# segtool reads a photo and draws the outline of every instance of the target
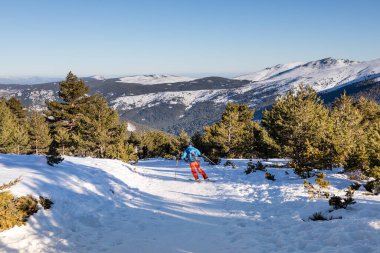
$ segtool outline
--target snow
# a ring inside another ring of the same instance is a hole
[[[64,162],[55,167],[46,166],[45,157],[33,156],[0,155],[0,185],[21,176],[22,181],[10,189],[16,195],[32,194],[36,197],[40,195],[50,197],[55,203],[51,210],[41,210],[29,219],[25,226],[17,227],[0,233],[0,252],[322,252],[379,252],[380,242],[380,197],[367,195],[362,191],[358,191],[354,197],[358,203],[345,210],[334,211],[329,215],[342,216],[342,219],[322,222],[302,221],[317,211],[327,212],[328,206],[326,198],[310,201],[303,187],[303,180],[294,175],[289,169],[267,169],[277,178],[275,182],[265,180],[263,171],[245,176],[243,171],[247,160],[233,161],[240,166],[237,170],[221,166],[202,165],[206,172],[215,182],[196,182],[187,180],[191,175],[187,164],[180,162],[177,170],[175,161],[159,159],[140,161],[135,167],[116,160],[66,157]],[[335,170],[328,173],[327,179],[333,183],[330,189],[334,194],[343,195],[345,189],[350,183],[344,175]],[[273,163],[282,163],[280,159]]]
[[[127,124],[127,131],[133,132],[136,131],[136,126],[133,124],[129,122]]]
[[[136,83],[145,85],[162,84],[162,83],[169,84],[179,82],[185,82],[194,80],[194,78],[185,77],[173,75],[159,75],[156,74],[152,75],[139,75],[131,76],[121,77],[118,82],[127,83]]]
[[[235,78],[235,79],[242,80],[248,80],[256,82],[265,80],[271,77],[279,74],[283,72],[294,68],[303,64],[305,64],[302,62],[296,62],[292,63],[284,64],[279,64],[272,67],[269,67],[251,74],[243,75]]]
[[[103,76],[99,75],[94,75],[89,78],[91,78],[96,80],[103,81],[107,79]]]
[[[214,99],[224,94],[227,90],[223,89],[216,90],[202,90],[184,91],[166,92],[150,93],[142,95],[122,96],[115,99],[111,103],[115,109],[124,110],[143,107],[150,107],[158,105],[162,103],[177,104],[181,104],[185,105],[187,109],[191,108],[192,104],[200,102],[204,102],[209,100]],[[226,100],[221,99],[217,99],[213,102],[218,103],[222,103]]]

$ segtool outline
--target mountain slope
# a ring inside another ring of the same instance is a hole
[[[116,82],[127,83],[135,83],[147,85],[159,84],[164,83],[168,84],[169,83],[184,82],[194,80],[194,78],[184,77],[172,75],[139,75],[135,76],[128,76],[119,78],[119,81]]]
[[[321,60],[304,63],[294,63],[279,65],[233,79],[218,77],[208,77],[192,80],[188,80],[181,77],[165,75],[152,75],[106,79],[98,76],[83,78],[90,87],[91,94],[99,93],[105,96],[112,107],[117,109],[122,118],[173,133],[178,133],[182,128],[191,133],[202,130],[204,125],[211,124],[219,119],[227,102],[246,103],[258,111],[258,118],[263,109],[271,105],[279,95],[297,87],[301,84],[310,85],[318,91],[332,94],[339,94],[333,90],[340,90],[351,87],[362,86],[369,81],[380,77],[380,59],[364,62],[327,58]],[[14,95],[22,99],[25,104],[41,109],[43,108],[45,100],[57,99],[58,83],[37,85],[0,85],[0,96],[10,97]]]
[[[135,167],[116,160],[66,157],[64,162],[53,168],[47,165],[45,157],[33,156],[0,155],[0,185],[21,176],[23,180],[10,189],[15,195],[31,194],[37,198],[41,195],[52,199],[54,204],[51,210],[40,210],[30,218],[25,226],[17,227],[0,233],[0,252],[110,252],[115,253],[142,252],[146,253],[155,252],[309,252],[377,252],[380,246],[380,206],[379,197],[366,195],[364,190],[357,191],[354,197],[357,202],[352,208],[335,211],[330,213],[327,199],[309,201],[303,185],[303,179],[294,175],[291,169],[277,169],[268,167],[268,171],[278,179],[274,182],[266,180],[262,171],[247,176],[244,172],[247,160],[234,161],[240,167],[234,170],[228,167],[210,166],[202,163],[202,167],[215,182],[195,182],[187,179],[192,176],[187,163],[180,163],[177,169],[175,161],[156,159],[139,162]],[[344,196],[344,191],[352,182],[337,170],[326,172],[326,179],[332,182],[329,191],[339,196]],[[318,222],[308,221],[308,216],[321,211],[324,215],[343,218],[330,221]],[[284,163],[280,160],[272,160],[276,163]]]
[[[364,62],[360,62],[347,60],[328,58],[326,58],[321,60],[309,62],[304,64],[300,64],[281,72],[274,71],[274,74],[260,80],[262,85],[271,85],[274,83],[278,86],[288,86],[290,82],[294,88],[295,87],[302,83],[311,85],[318,91],[328,89],[340,85],[346,84],[363,80],[367,78],[372,78],[380,76],[380,59]],[[237,78],[241,80],[248,76],[243,76]],[[276,68],[274,66],[271,70]]]

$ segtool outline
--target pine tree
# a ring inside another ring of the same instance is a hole
[[[354,105],[351,97],[349,97],[344,93],[341,97],[334,102],[332,112],[331,110],[331,115],[333,130],[333,134],[331,135],[332,153],[331,151],[332,161],[333,165],[341,165],[345,166],[349,155],[353,153],[359,141],[363,141],[362,135],[364,134],[362,130],[361,123],[363,119],[362,113]]]
[[[67,76],[65,81],[61,81],[60,86],[59,95],[63,102],[53,101],[47,103],[48,110],[48,114],[50,121],[51,129],[54,129],[54,137],[56,138],[61,137],[55,140],[65,152],[77,154],[81,151],[78,146],[83,145],[83,141],[80,135],[78,126],[80,121],[84,114],[83,110],[87,107],[88,97],[85,96],[88,91],[88,88],[83,81],[78,79],[71,71]]]
[[[128,136],[127,123],[122,123],[124,124],[119,125],[115,131],[113,132],[114,136],[112,136],[112,137],[114,141],[110,143],[107,147],[105,155],[105,157],[109,158],[118,159],[127,162],[133,161],[137,161],[138,159],[137,155],[136,150],[132,144],[128,142]]]
[[[75,75],[70,71],[67,76],[65,81],[62,81],[60,84],[59,96],[68,104],[73,104],[82,98],[87,94],[89,90],[88,86],[86,86],[83,80],[79,80],[77,76]]]
[[[179,144],[178,149],[177,153],[178,151],[177,157],[179,157],[181,153],[182,152],[186,149],[188,145],[191,140],[189,136],[185,131],[186,130],[182,129],[178,137],[178,142]]]
[[[12,141],[13,151],[19,155],[20,153],[25,151],[29,142],[29,138],[28,131],[26,125],[23,124],[17,121],[13,130]]]
[[[29,128],[26,116],[26,110],[23,106],[20,100],[15,97],[11,97],[10,99],[6,101],[6,104],[14,116],[15,121],[15,125],[12,131],[12,136],[10,146],[9,148],[15,153],[18,154],[27,152],[28,146],[28,128]]]
[[[34,111],[30,114],[29,125],[29,144],[31,147],[34,153],[37,155],[42,152],[42,153],[47,151],[47,147],[49,146],[51,142],[51,138],[49,132],[49,127],[44,116],[40,113],[36,111]]]
[[[280,151],[280,149],[279,145],[275,142],[273,138],[271,138],[265,128],[256,123],[255,122],[255,126],[253,129],[253,152],[257,157],[266,159],[270,158],[277,157]]]
[[[363,97],[360,97],[358,101],[355,104],[356,107],[360,112],[362,116],[362,126],[366,129],[371,126],[372,123],[376,123],[379,120],[380,116],[380,104],[379,104],[375,101],[373,101]]]
[[[128,139],[128,143],[131,144],[136,147],[140,147],[141,143],[141,137],[135,132],[131,132],[129,137]]]
[[[26,110],[23,106],[21,101],[15,97],[11,97],[10,99],[6,101],[7,106],[9,107],[12,112],[16,117],[19,121],[25,121],[26,117]]]
[[[205,126],[202,141],[205,145],[205,148],[211,159],[215,159],[221,157],[228,157],[232,158],[248,156],[252,154],[252,145],[254,124],[253,119],[254,110],[250,110],[247,105],[243,105],[228,103],[225,111],[222,115],[221,121],[211,126]]]
[[[87,150],[96,154],[97,157],[105,157],[108,146],[117,143],[118,136],[116,135],[117,129],[119,126],[119,119],[116,111],[108,107],[107,101],[102,96],[97,95],[86,98],[87,102],[83,104],[82,115],[78,125],[78,133],[81,137],[79,147],[82,150]]]
[[[54,138],[53,140],[49,146],[49,149],[46,157],[47,159],[47,163],[51,166],[55,166],[53,165],[58,164],[63,161],[63,159],[59,153],[58,150],[59,145],[57,141]]]
[[[380,181],[380,116],[377,122],[372,124],[367,133],[368,135],[367,149],[366,149],[368,154],[369,164],[368,168],[364,173],[368,176],[374,177],[375,179]]]
[[[172,157],[177,155],[179,143],[176,137],[162,132],[160,131],[149,131],[151,132],[146,132],[141,135],[141,145],[146,147],[146,148],[149,152],[149,157],[160,157],[169,158],[171,159]]]
[[[11,147],[14,134],[14,128],[15,130],[17,124],[16,119],[14,115],[6,104],[4,100],[0,99],[0,151],[5,153],[9,152],[10,147]]]
[[[280,155],[292,158],[292,164],[296,173],[303,177],[311,177],[310,172],[314,169],[325,169],[331,163],[328,158],[330,150],[329,140],[328,136],[330,136],[332,131],[332,126],[328,111],[324,106],[321,100],[317,95],[316,91],[310,87],[300,86],[298,91],[290,91],[275,102],[271,110],[264,112],[262,123],[269,135],[281,148]]]

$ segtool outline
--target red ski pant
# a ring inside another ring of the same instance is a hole
[[[190,163],[190,167],[193,175],[195,179],[198,179],[198,175],[196,171],[197,169],[198,171],[201,175],[202,175],[204,179],[207,179],[208,177],[204,171],[200,168],[200,165],[198,161],[195,161]]]

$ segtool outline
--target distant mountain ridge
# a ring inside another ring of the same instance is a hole
[[[62,80],[62,78],[58,77],[50,77],[30,76],[20,77],[18,76],[0,76],[0,84],[10,84],[29,85],[38,84],[54,82]]]
[[[258,111],[257,116],[260,117],[261,111],[271,105],[278,96],[291,89],[297,88],[301,84],[310,85],[330,99],[339,94],[345,89],[349,89],[354,95],[358,93],[370,95],[376,99],[380,75],[380,59],[369,61],[360,62],[348,60],[326,58],[320,60],[303,63],[297,63],[281,64],[231,79],[219,77],[208,77],[197,79],[168,75],[152,75],[130,76],[118,78],[106,78],[99,76],[83,78],[89,86],[91,94],[100,93],[106,97],[110,105],[118,111],[122,118],[128,119],[134,122],[174,133],[178,132],[183,128],[191,133],[202,130],[204,125],[213,123],[219,119],[227,102],[246,103]],[[51,83],[32,85],[0,85],[0,96],[17,96],[27,105],[42,109],[46,100],[57,99],[58,83]]]

